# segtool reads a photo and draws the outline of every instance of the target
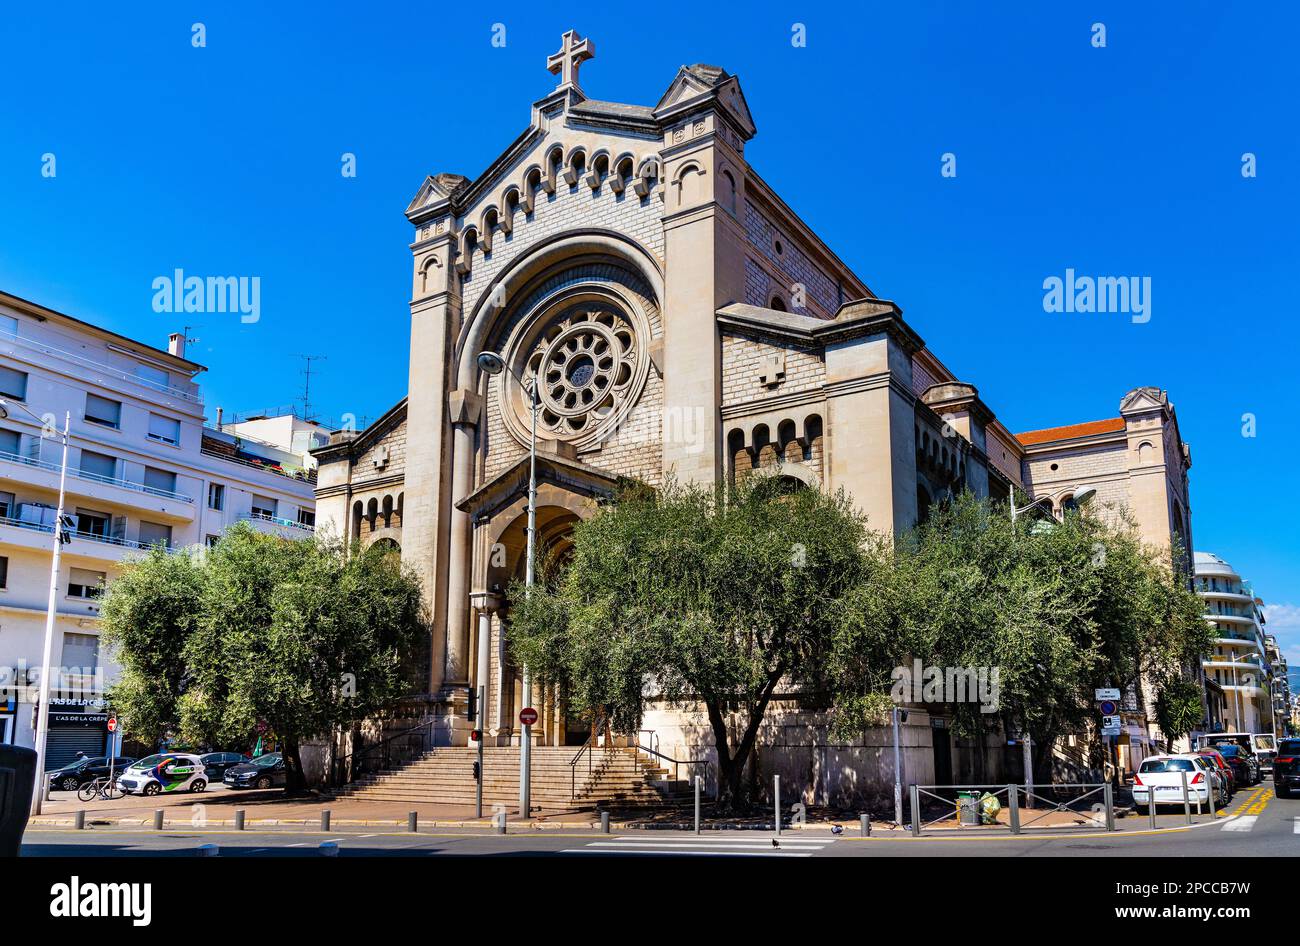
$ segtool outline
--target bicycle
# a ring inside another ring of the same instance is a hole
[[[117,783],[117,775],[110,779],[104,776],[98,777],[83,784],[78,790],[77,795],[82,802],[89,802],[99,797],[109,801],[122,797],[122,792]]]

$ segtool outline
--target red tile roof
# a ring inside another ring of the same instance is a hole
[[[1017,440],[1024,446],[1074,439],[1104,433],[1118,432],[1125,429],[1125,419],[1118,417],[1015,434]]]

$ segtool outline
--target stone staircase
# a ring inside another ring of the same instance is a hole
[[[689,803],[693,796],[688,781],[673,782],[666,771],[631,747],[596,748],[589,761],[585,753],[574,770],[570,764],[579,749],[575,747],[534,746],[531,756],[531,803],[536,808],[563,810],[603,807],[645,807]],[[362,776],[336,794],[371,801],[472,805],[477,794],[473,772],[478,750],[464,747],[437,747],[399,768]],[[518,807],[520,750],[516,747],[487,747],[484,751],[483,804]]]

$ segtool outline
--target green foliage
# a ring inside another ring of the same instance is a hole
[[[1094,713],[1092,694],[1099,685],[1125,687],[1148,678],[1173,679],[1208,651],[1211,637],[1197,598],[1163,556],[1142,546],[1130,524],[1074,513],[1051,526],[1022,517],[1013,525],[1007,511],[967,494],[936,508],[929,521],[899,542],[890,588],[880,601],[845,615],[852,627],[844,634],[889,639],[908,654],[934,666],[997,668],[999,713],[1009,728],[1026,728],[1044,752],[1061,733],[1079,730]],[[872,721],[865,709],[882,703],[863,702],[882,687],[880,666],[847,667],[835,675],[836,729],[845,739]],[[995,719],[971,701],[944,706],[959,733],[976,737]]]
[[[572,563],[555,587],[511,588],[510,643],[514,653],[543,681],[560,683],[571,714],[609,714],[619,730],[636,731],[647,696],[703,704],[712,729],[725,789],[736,806],[746,804],[741,776],[765,712],[779,686],[825,692],[842,600],[869,576],[871,543],[863,522],[843,496],[790,488],[775,478],[753,478],[741,487],[719,490],[670,483],[657,492],[633,488],[574,529]]]
[[[290,762],[291,788],[302,784],[297,752],[301,740],[330,732],[333,727],[382,711],[407,691],[402,661],[425,633],[418,580],[402,570],[399,558],[375,547],[348,555],[343,545],[326,539],[290,540],[238,525],[202,557],[155,552],[129,565],[109,589],[103,612],[108,635],[125,674],[111,696],[136,737],[175,733],[188,744],[251,745],[260,723],[277,736]],[[180,576],[184,593],[172,590],[172,580]],[[155,674],[160,667],[173,675],[165,680]]]
[[[1202,688],[1191,680],[1175,677],[1166,680],[1160,685],[1155,703],[1156,718],[1164,734],[1171,739],[1186,735],[1199,726],[1205,715]]]

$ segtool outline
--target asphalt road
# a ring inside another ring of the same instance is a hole
[[[712,856],[795,859],[816,857],[1053,856],[1085,857],[1292,856],[1300,855],[1300,799],[1275,799],[1270,781],[1256,789],[1240,792],[1224,818],[1187,828],[1152,832],[1136,828],[1138,821],[1126,818],[1125,831],[1109,833],[1084,829],[1055,832],[1051,835],[895,838],[858,838],[853,831],[837,837],[824,830],[785,831],[775,847],[772,832],[704,831],[699,837],[689,832],[636,830],[606,835],[591,831],[537,831],[501,836],[474,830],[386,831],[355,829],[325,833],[290,827],[235,831],[229,829],[145,830],[134,828],[52,829],[28,830],[23,843],[23,856],[119,857],[124,856],[195,856],[200,845],[216,844],[221,857],[319,857],[322,842],[337,844],[338,857],[435,856],[703,857]],[[1161,825],[1181,824],[1182,815],[1161,815]]]

